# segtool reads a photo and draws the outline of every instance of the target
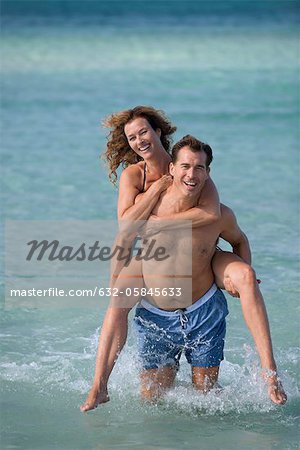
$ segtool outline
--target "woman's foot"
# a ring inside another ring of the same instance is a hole
[[[281,383],[280,379],[276,373],[272,371],[269,371],[272,373],[263,373],[263,377],[265,380],[268,386],[268,393],[270,400],[274,403],[278,405],[282,405],[286,403],[287,399],[287,396],[285,392]]]
[[[90,391],[84,404],[83,403],[80,407],[81,412],[86,412],[93,409],[97,408],[98,405],[101,404],[108,402],[110,399],[108,395],[107,388],[101,388],[97,387],[92,387]]]

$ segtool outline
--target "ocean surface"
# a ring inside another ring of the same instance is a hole
[[[295,1],[254,1],[184,2],[168,1],[78,2],[66,1],[4,1],[2,5],[1,52],[1,199],[3,219],[17,221],[58,221],[115,220],[118,190],[109,182],[106,168],[99,158],[105,147],[107,130],[101,128],[101,122],[107,114],[141,104],[152,105],[165,111],[178,128],[175,139],[190,133],[209,143],[214,151],[212,173],[222,201],[234,209],[241,227],[248,235],[253,250],[253,265],[260,279],[270,319],[275,356],[289,400],[284,407],[275,407],[268,399],[259,374],[259,363],[251,337],[243,320],[239,300],[227,296],[230,311],[224,361],[221,366],[220,379],[223,391],[202,396],[192,391],[188,364],[183,361],[175,386],[157,406],[143,405],[140,401],[135,339],[130,328],[128,343],[118,361],[109,386],[111,401],[88,414],[79,413],[79,405],[84,401],[92,380],[98,335],[105,309],[102,304],[94,308],[77,307],[45,308],[7,308],[4,291],[4,238],[1,245],[2,264],[1,269],[1,449],[138,449],[287,450],[299,448],[299,228],[299,149],[299,4]]]

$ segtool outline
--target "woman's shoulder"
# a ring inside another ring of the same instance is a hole
[[[121,175],[120,179],[120,183],[126,183],[130,182],[136,186],[138,186],[143,183],[143,179],[144,165],[145,165],[144,161],[138,161],[140,162],[131,165],[124,169]]]

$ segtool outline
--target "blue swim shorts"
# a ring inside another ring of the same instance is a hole
[[[227,301],[221,290],[220,291],[214,283],[207,293],[191,306],[171,312],[159,309],[153,306],[146,300],[142,300],[137,306],[134,321],[134,325],[137,335],[139,354],[144,369],[151,369],[166,366],[178,366],[180,357],[183,351],[188,362],[195,367],[210,367],[219,366],[223,358],[224,341],[226,330],[226,323],[225,318],[228,314]]]

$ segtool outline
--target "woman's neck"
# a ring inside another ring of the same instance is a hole
[[[163,149],[163,150],[159,158],[156,156],[152,158],[145,160],[146,165],[147,169],[147,172],[161,176],[169,173],[169,165],[171,161],[171,158],[169,154]]]

